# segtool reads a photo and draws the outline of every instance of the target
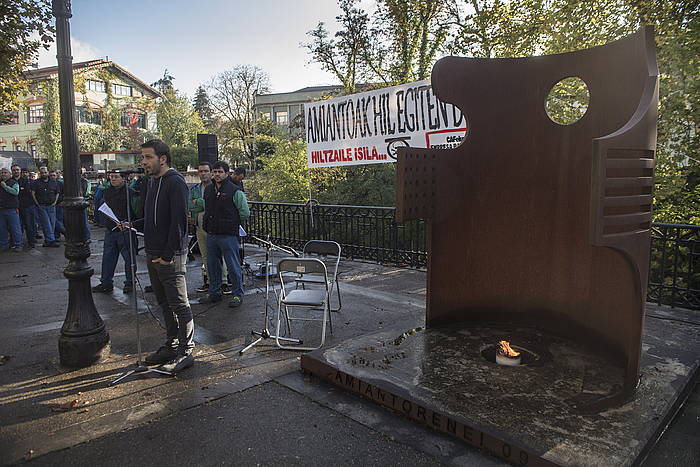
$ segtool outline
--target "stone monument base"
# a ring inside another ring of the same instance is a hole
[[[667,310],[646,319],[639,385],[632,398],[622,399],[620,371],[592,352],[568,340],[532,329],[499,325],[469,325],[407,330],[399,327],[356,338],[329,349],[321,349],[301,357],[303,370],[406,416],[429,427],[456,437],[475,447],[518,465],[631,465],[642,461],[689,394],[700,363],[700,336],[696,314],[689,319],[686,311]],[[496,363],[494,345],[506,339],[522,358],[520,366],[504,366]]]

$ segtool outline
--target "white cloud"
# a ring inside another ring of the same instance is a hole
[[[106,55],[98,48],[86,42],[81,41],[72,36],[71,37],[71,49],[73,60],[73,62],[79,62],[101,58]],[[57,64],[56,51],[56,43],[54,42],[48,50],[41,49],[39,55],[38,64],[40,68],[58,65]]]

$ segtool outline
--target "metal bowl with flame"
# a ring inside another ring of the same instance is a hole
[[[521,364],[522,358],[521,353],[513,349],[508,341],[503,340],[498,342],[498,346],[496,350],[496,363],[500,365],[511,366],[517,366]]]

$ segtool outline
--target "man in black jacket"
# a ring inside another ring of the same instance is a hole
[[[54,234],[56,219],[56,204],[58,200],[60,189],[58,182],[50,177],[47,167],[43,166],[39,168],[40,177],[31,184],[31,194],[36,206],[36,211],[44,236],[44,247],[59,247],[60,245],[56,240]]]
[[[142,163],[149,177],[147,192],[143,201],[144,218],[133,223],[137,229],[144,232],[145,249],[150,280],[159,305],[162,309],[166,327],[167,338],[165,344],[154,353],[146,357],[145,362],[152,364],[162,364],[161,369],[175,374],[191,366],[195,362],[192,354],[194,346],[194,322],[188,298],[185,278],[188,240],[187,233],[187,205],[188,189],[184,179],[178,172],[171,168],[170,148],[162,140],[151,140],[141,145],[142,151]]]
[[[19,200],[19,214],[22,227],[27,236],[27,240],[24,248],[31,249],[35,248],[37,230],[36,225],[37,225],[36,208],[34,201],[31,195],[31,181],[29,177],[29,169],[13,165],[12,170],[13,177],[18,183],[20,188],[18,202]]]
[[[119,256],[121,255],[124,261],[126,275],[123,289],[123,293],[132,293],[132,287],[131,252],[129,235],[133,236],[131,240],[134,246],[136,245],[133,233],[120,231],[116,222],[106,217],[105,219],[106,229],[104,237],[102,262],[100,283],[93,288],[93,292],[108,293],[113,291],[113,279]],[[135,193],[132,189],[128,187],[124,176],[118,172],[109,173],[110,185],[104,191],[104,201],[121,222],[128,220],[127,205],[127,190],[129,190],[130,212],[132,220],[136,220],[136,209],[134,209]]]
[[[244,192],[228,177],[229,167],[225,162],[220,161],[213,164],[212,169],[213,183],[206,187],[204,194],[205,205],[204,222],[204,229],[207,233],[207,241],[208,261],[207,268],[209,276],[209,296],[204,298],[199,303],[210,303],[222,301],[221,282],[221,262],[225,262],[228,268],[233,297],[229,304],[230,307],[237,307],[241,305],[243,297],[243,288],[238,237],[240,224],[249,217],[249,209]]]
[[[19,204],[18,200],[19,190],[19,184],[11,175],[11,171],[4,167],[0,171],[0,247],[3,251],[10,250],[17,252],[21,251],[22,247],[22,235],[19,217]]]

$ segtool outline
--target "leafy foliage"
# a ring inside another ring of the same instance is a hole
[[[332,37],[323,23],[308,33],[312,42],[305,45],[312,60],[335,75],[348,94],[354,92],[360,79],[386,85],[411,81],[426,76],[435,58],[444,53],[474,57],[511,57],[561,53],[604,44],[615,40],[647,24],[655,25],[660,76],[660,111],[658,135],[655,201],[655,220],[667,222],[698,222],[700,195],[697,182],[700,169],[700,5],[696,0],[524,0],[518,2],[498,0],[435,0],[419,2],[411,0],[375,0],[376,9],[370,14],[359,8],[356,0],[338,0],[342,13],[337,19],[340,30]],[[582,107],[564,105],[583,97],[585,87],[569,85],[549,109],[552,115],[569,113],[572,120]],[[362,172],[385,170],[371,167],[343,169],[338,187],[369,177],[378,176],[376,193],[392,185],[379,174]],[[348,197],[346,189],[333,188],[324,192],[337,202]],[[383,195],[364,199],[388,199]],[[368,187],[362,186],[362,194],[367,193]]]
[[[281,139],[270,141],[276,146],[273,154],[261,154],[259,158],[266,169],[256,175],[256,190],[262,200],[276,202],[305,202],[308,198],[308,186],[306,163],[306,150],[305,143],[299,140]],[[270,137],[261,137],[265,139]]]
[[[210,101],[206,91],[203,86],[199,86],[196,91],[192,106],[197,112],[207,130],[211,130],[215,125],[214,113],[211,107]]]
[[[196,147],[196,134],[204,132],[204,125],[195,109],[191,106],[188,97],[171,88],[165,88],[163,92],[164,96],[158,105],[157,110],[157,124],[162,140],[172,147],[176,146],[183,147]]]
[[[23,77],[23,72],[27,69],[37,60],[40,48],[48,49],[54,38],[55,31],[51,23],[51,15],[50,2],[46,0],[3,0],[0,4],[0,111],[5,112],[19,109],[21,96],[28,94],[30,84]]]
[[[171,75],[170,75],[167,68],[163,72],[163,77],[152,83],[151,82],[151,86],[156,88],[163,92],[168,89],[173,89],[173,81],[176,79]]]
[[[196,167],[198,160],[198,150],[194,147],[180,147],[176,146],[171,148],[172,163],[174,168],[179,171],[187,171],[189,167]]]
[[[58,79],[55,78],[47,80],[41,84],[40,92],[44,95],[46,100],[43,107],[44,113],[43,121],[35,136],[40,154],[45,158],[49,160],[49,164],[55,167],[61,162],[62,158],[60,116]]]

